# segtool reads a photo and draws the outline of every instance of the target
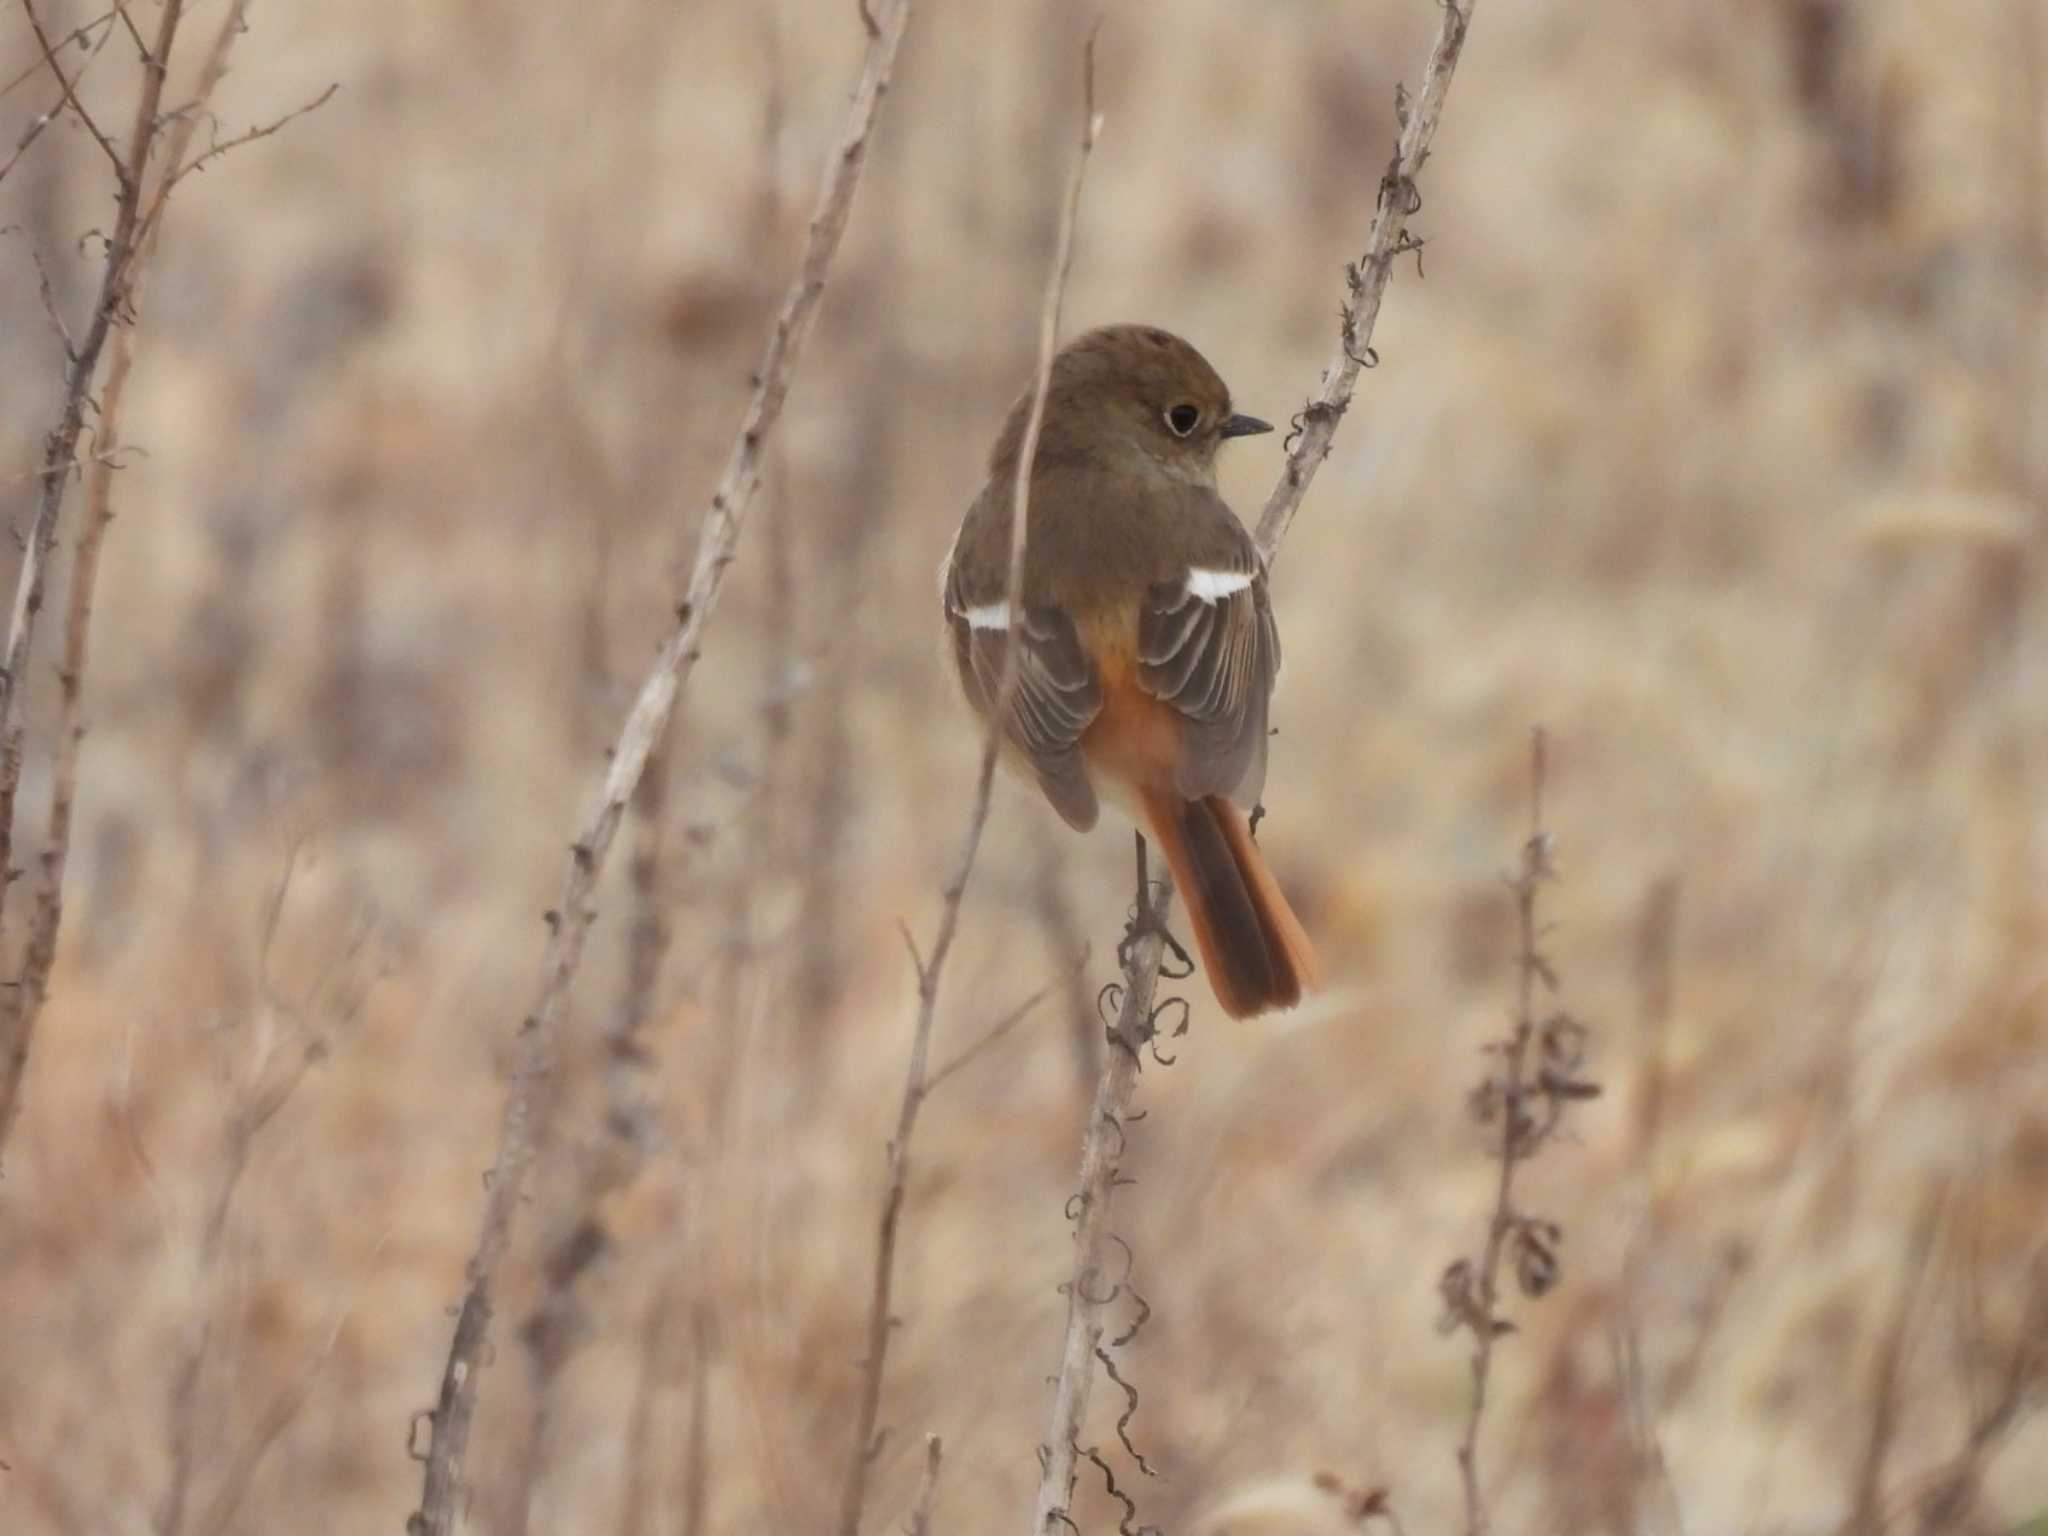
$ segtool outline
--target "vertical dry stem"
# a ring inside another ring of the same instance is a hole
[[[1946,1186],[1938,1181],[1930,1186],[1910,1236],[1894,1301],[1879,1344],[1869,1396],[1870,1414],[1864,1449],[1853,1470],[1850,1492],[1851,1510],[1840,1528],[1841,1536],[1881,1530],[1885,1526],[1883,1480],[1905,1408],[1903,1378],[1933,1261],[1947,1197]]]
[[[215,35],[186,107],[165,119],[158,109],[170,55],[182,17],[182,3],[165,3],[154,44],[145,57],[136,119],[126,156],[118,155],[77,97],[78,76],[66,78],[31,0],[23,8],[69,107],[107,153],[118,187],[115,229],[107,241],[100,290],[83,342],[75,347],[65,338],[69,365],[59,423],[45,442],[41,495],[18,579],[0,684],[0,875],[8,874],[26,734],[18,690],[30,656],[59,517],[88,408],[96,415],[93,455],[86,481],[88,508],[77,544],[69,590],[48,830],[38,867],[32,920],[17,984],[0,993],[0,1152],[19,1112],[21,1083],[55,956],[62,914],[62,895],[83,733],[79,716],[100,550],[111,516],[111,489],[142,288],[172,190],[195,165],[268,133],[327,99],[333,88],[305,107],[188,160],[189,145],[225,72],[233,41],[245,28],[248,0],[233,0]],[[103,351],[109,358],[97,401],[91,395]],[[155,181],[145,180],[152,159],[159,161]],[[4,906],[9,881],[0,877],[0,906]]]
[[[878,1450],[875,1434],[890,1330],[895,1248],[907,1181],[910,1142],[922,1104],[940,1075],[929,1073],[927,1063],[942,974],[957,935],[961,911],[992,805],[993,783],[1010,702],[1016,688],[1019,660],[1013,631],[1006,639],[1002,669],[991,707],[969,818],[952,874],[944,889],[941,917],[928,961],[911,949],[918,976],[918,1005],[896,1130],[888,1149],[888,1179],[880,1215],[859,1405],[837,1527],[840,1536],[857,1536],[865,1499],[868,1470]],[[1020,611],[1031,473],[1040,437],[1087,163],[1098,131],[1093,92],[1094,33],[1083,47],[1084,118],[1081,136],[1067,184],[1055,252],[1040,312],[1038,357],[1029,410],[1015,474],[1006,594],[1012,611]]]
[[[509,1243],[511,1224],[553,1110],[558,1022],[594,919],[593,894],[625,810],[651,754],[661,739],[696,659],[703,628],[715,606],[759,481],[763,446],[778,420],[852,206],[873,128],[907,24],[909,0],[895,0],[863,13],[870,35],[842,137],[830,155],[800,263],[771,330],[755,387],[702,527],[695,561],[677,619],[614,745],[608,770],[572,844],[533,1007],[519,1026],[519,1061],[508,1096],[499,1147],[465,1293],[435,1407],[426,1414],[432,1430],[424,1461],[421,1507],[409,1520],[409,1531],[441,1536],[452,1530],[490,1320],[492,1283]]]
[[[247,1080],[226,1117],[223,1165],[210,1197],[196,1248],[193,1272],[200,1297],[197,1323],[172,1373],[166,1417],[170,1475],[154,1518],[156,1536],[182,1536],[195,1480],[212,1458],[198,1440],[208,1417],[199,1409],[199,1387],[212,1351],[215,1312],[220,1304],[222,1255],[236,1197],[264,1134],[276,1121],[322,1053],[319,1043],[309,1038],[292,1058],[273,1068],[268,1044],[259,1048]],[[290,879],[289,865],[279,887],[278,904]],[[265,965],[274,926],[264,938]]]
[[[602,1209],[607,1198],[639,1177],[653,1133],[648,1081],[652,1060],[642,1036],[651,1027],[673,931],[668,873],[673,856],[670,819],[673,742],[665,737],[650,754],[632,798],[626,876],[631,905],[626,931],[625,974],[616,1009],[602,1031],[603,1141],[600,1153],[574,1159],[574,1189],[550,1212],[541,1267],[544,1291],[521,1330],[533,1379],[526,1441],[507,1503],[507,1536],[528,1530],[551,1469],[556,1402],[567,1367],[591,1331],[586,1317],[591,1271],[613,1243]],[[571,724],[581,734],[599,711],[608,717],[619,688],[608,659],[608,575],[614,551],[608,525],[600,518],[584,619],[584,685],[577,690]],[[747,249],[771,249],[779,226],[782,200],[777,170],[786,92],[772,21],[763,20],[770,53],[758,182],[762,188],[743,238]],[[769,705],[769,741],[750,836],[757,866],[778,859],[777,757],[787,732],[788,710]],[[778,438],[766,456],[761,508],[771,589],[786,566],[787,516],[777,470],[784,456]],[[752,923],[750,891],[740,891],[728,902],[735,954],[744,953]],[[587,432],[575,438],[584,466],[604,480],[612,479]],[[660,1362],[649,1360],[635,1406],[636,1415],[658,1387]],[[635,1522],[645,1518],[641,1476],[629,1470],[629,1501]],[[678,538],[672,580],[683,581],[690,551]],[[629,1435],[629,1456],[638,1464],[644,1435]],[[786,614],[798,611],[785,592],[771,611]],[[773,699],[779,678],[771,672],[764,691]],[[788,626],[772,627],[786,649]],[[616,482],[603,493],[618,498]]]
[[[906,1527],[907,1536],[931,1536],[932,1520],[943,1450],[941,1436],[929,1433],[926,1439],[926,1461],[917,1498]]]
[[[1469,1097],[1470,1110],[1481,1125],[1498,1128],[1494,1193],[1479,1259],[1460,1257],[1446,1267],[1438,1284],[1445,1308],[1440,1331],[1470,1334],[1472,1394],[1458,1451],[1467,1536],[1483,1536],[1490,1525],[1478,1473],[1478,1442],[1487,1407],[1495,1345],[1515,1327],[1500,1311],[1506,1268],[1523,1297],[1545,1296],[1560,1280],[1559,1248],[1564,1234],[1560,1224],[1520,1208],[1515,1196],[1516,1170],[1550,1142],[1574,1104],[1600,1095],[1600,1085],[1585,1075],[1587,1030],[1560,1007],[1544,1005],[1560,981],[1541,945],[1538,899],[1543,886],[1556,878],[1543,810],[1547,765],[1545,734],[1537,727],[1530,740],[1531,820],[1518,868],[1508,882],[1514,901],[1517,931],[1515,999],[1508,1034],[1485,1048],[1496,1064]]]
[[[46,439],[38,503],[17,581],[0,674],[0,874],[11,859],[14,804],[21,773],[25,731],[19,702],[63,502],[75,465],[75,457],[101,356],[116,321],[127,316],[132,271],[139,253],[145,174],[160,129],[159,112],[168,62],[182,17],[183,0],[165,0],[153,44],[142,60],[143,75],[127,149],[118,154],[79,101],[53,54],[47,59],[73,112],[110,155],[117,184],[115,221],[107,240],[100,284],[85,335],[74,347],[67,341],[68,365],[58,423]],[[0,1140],[12,1120],[16,1068],[0,1085]],[[27,1040],[16,1019],[9,1018],[4,1027],[12,1049],[25,1055]]]
[[[125,393],[134,358],[134,323],[176,168],[184,162],[194,133],[225,71],[233,41],[244,28],[248,0],[235,0],[217,31],[195,87],[192,107],[176,117],[164,138],[163,166],[139,225],[126,302],[128,323],[111,333],[105,377],[99,393],[94,451],[85,479],[86,512],[75,547],[69,585],[60,680],[61,691],[47,836],[39,856],[30,931],[18,985],[8,1005],[16,1014],[8,1023],[18,1040],[23,1064],[54,963],[62,915],[62,895],[84,731],[80,715],[100,552],[113,514],[111,502],[115,460],[120,448]],[[4,1141],[5,1119],[0,1116],[0,1141]]]
[[[1555,877],[1542,813],[1547,761],[1544,733],[1538,728],[1531,742],[1531,820],[1520,867],[1511,884],[1517,918],[1516,996],[1513,1028],[1502,1048],[1503,1064],[1499,1075],[1501,1140],[1493,1203],[1481,1259],[1472,1283],[1472,1306],[1466,1317],[1473,1339],[1472,1392],[1457,1456],[1465,1505],[1467,1536],[1483,1536],[1489,1525],[1478,1473],[1478,1441],[1487,1405],[1495,1341],[1508,1329],[1498,1313],[1500,1267],[1507,1243],[1517,1228],[1513,1189],[1516,1169],[1534,1149],[1534,1126],[1524,1106],[1530,1090],[1529,1052],[1537,1030],[1538,986],[1549,974],[1541,950],[1537,903],[1542,885]]]
[[[1078,1448],[1102,1326],[1102,1303],[1090,1302],[1108,1234],[1109,1195],[1123,1139],[1123,1121],[1135,1090],[1138,1050],[1149,1034],[1164,943],[1148,926],[1164,929],[1172,894],[1170,881],[1160,880],[1149,891],[1141,874],[1137,908],[1155,917],[1125,949],[1122,1005],[1084,1134],[1068,1318],[1031,1530],[1039,1536],[1062,1518],[1072,1491]],[[1425,70],[1421,96],[1414,102],[1397,92],[1400,142],[1381,183],[1366,253],[1348,268],[1339,352],[1323,374],[1322,390],[1304,411],[1280,478],[1258,521],[1255,538],[1263,561],[1270,567],[1317,470],[1330,451],[1338,422],[1348,407],[1359,370],[1367,361],[1381,300],[1397,256],[1420,249],[1420,241],[1406,233],[1406,221],[1420,207],[1415,179],[1427,157],[1477,0],[1441,0],[1441,20]]]
[[[1136,1087],[1142,1050],[1152,1037],[1155,1015],[1154,1000],[1165,950],[1165,919],[1172,892],[1170,878],[1148,879],[1143,840],[1140,835],[1133,937],[1124,950],[1122,996],[1083,1139],[1081,1168],[1074,1203],[1074,1262],[1067,1286],[1068,1314],[1048,1433],[1041,1447],[1042,1472],[1035,1498],[1031,1532],[1040,1536],[1063,1520],[1072,1496],[1097,1355],[1105,1328],[1106,1308],[1117,1291],[1099,1283],[1109,1237],[1113,1194],[1126,1142],[1125,1124]]]
[[[117,184],[116,212],[89,324],[76,346],[66,337],[67,371],[58,421],[45,440],[40,493],[18,576],[0,675],[0,912],[3,916],[12,858],[15,809],[25,750],[25,727],[20,699],[63,504],[101,357],[116,321],[128,317],[133,270],[142,250],[144,176],[160,130],[159,110],[168,60],[182,16],[182,0],[165,0],[153,46],[142,60],[143,75],[127,150],[119,155],[79,101],[46,39],[40,39],[68,106],[109,154]],[[0,1153],[19,1113],[19,1095],[43,988],[24,977],[22,985],[0,989]],[[27,11],[38,34],[43,30],[31,6]],[[68,824],[68,798],[61,809]],[[160,189],[168,191],[168,171]]]

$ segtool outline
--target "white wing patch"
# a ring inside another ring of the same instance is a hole
[[[1186,580],[1186,590],[1189,596],[1211,604],[1249,588],[1254,578],[1251,573],[1242,571],[1190,568]]]
[[[1006,631],[1010,626],[1010,612],[1007,600],[1000,600],[994,603],[970,607],[964,610],[962,616],[972,629]]]

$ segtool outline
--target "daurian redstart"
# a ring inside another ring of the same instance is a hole
[[[1055,355],[1031,477],[1021,612],[1005,603],[1015,478],[1032,392],[1013,406],[990,456],[988,481],[967,512],[944,570],[942,597],[964,692],[984,718],[997,695],[1006,637],[1015,633],[1020,675],[1004,724],[1006,763],[1035,782],[1062,817],[1079,831],[1094,827],[1103,797],[1130,812],[1163,852],[1183,898],[1217,1002],[1234,1018],[1292,1006],[1320,981],[1315,951],[1253,840],[1244,807],[1257,803],[1266,770],[1269,699],[1281,657],[1264,568],[1252,539],[1217,491],[1215,457],[1223,440],[1272,430],[1267,422],[1234,412],[1227,386],[1189,343],[1158,328],[1120,324],[1085,333]]]

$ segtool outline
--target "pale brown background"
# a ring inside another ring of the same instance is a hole
[[[1949,1181],[1884,1486],[1908,1527],[1915,1480],[1958,1447],[1972,1383],[2009,1343],[2048,1201],[2048,617],[2044,617],[2043,15],[2036,0],[1486,0],[1423,183],[1426,281],[1402,262],[1357,401],[1275,572],[1287,656],[1264,839],[1324,951],[1331,990],[1289,1019],[1231,1028],[1200,989],[1177,1066],[1147,1071],[1123,1216],[1153,1320],[1124,1356],[1159,1483],[1138,1482],[1144,1519],[1188,1531],[1230,1500],[1325,1469],[1391,1490],[1411,1532],[1452,1530],[1465,1348],[1434,1333],[1436,1275],[1479,1237],[1491,1171],[1462,1101],[1510,993],[1505,871],[1524,825],[1527,728],[1553,732],[1554,954],[1609,1091],[1531,1171],[1529,1201],[1565,1225],[1565,1283],[1504,1347],[1486,1457],[1503,1530],[1666,1530],[1816,1532],[1841,1519],[1874,1407],[1873,1370],[1929,1189]],[[69,921],[0,1201],[0,1525],[14,1536],[151,1529],[186,1450],[185,1530],[398,1531],[419,1490],[405,1427],[433,1394],[494,1145],[507,1056],[574,821],[665,618],[858,61],[853,3],[331,1],[259,5],[218,105],[229,132],[342,82],[332,103],[180,190],[146,311],[101,597]],[[616,870],[575,1005],[572,1103],[518,1244],[470,1468],[475,1529],[511,1529],[527,1472],[540,1532],[703,1531],[814,1531],[830,1517],[846,1452],[875,1205],[913,1007],[898,919],[928,933],[965,811],[974,748],[938,650],[934,572],[1002,409],[1023,381],[1077,109],[1081,6],[920,7],[764,495],[679,718],[645,1168],[604,1207],[614,1247],[580,1287],[585,1329],[538,1431],[522,1327],[575,1171],[607,1153],[597,1033],[618,1011],[631,900]],[[1250,409],[1283,421],[1312,388],[1434,13],[1423,0],[1187,0],[1111,11],[1067,326],[1147,318],[1194,338]],[[1084,1065],[1064,997],[932,1100],[918,1142],[870,1530],[900,1520],[927,1429],[947,1437],[942,1530],[1022,1528],[1055,1356]],[[941,1055],[1092,942],[1099,985],[1129,896],[1125,834],[1073,839],[1028,794],[1002,791],[949,983]],[[30,252],[75,319],[110,189],[89,141],[52,131],[0,195],[0,505],[22,527],[60,370]],[[2039,1431],[1997,1463],[1975,1526],[1999,1531],[2048,1507]],[[1679,889],[1667,1028],[1645,1030],[1644,927],[1667,881]],[[237,1115],[313,1041],[325,1051],[227,1185]],[[1232,448],[1225,491],[1251,510],[1279,467],[1278,436]],[[1670,1489],[1631,1475],[1631,1407],[1655,1424]],[[0,100],[0,144],[48,104],[40,78]],[[132,79],[117,47],[92,78],[110,112]],[[13,12],[0,14],[5,75],[33,60]],[[47,758],[35,755],[23,804],[39,826]]]

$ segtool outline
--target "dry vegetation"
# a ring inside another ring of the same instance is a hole
[[[1482,1234],[1499,1171],[1465,1102],[1513,998],[1528,725],[1550,730],[1548,939],[1608,1091],[1518,1175],[1517,1200],[1564,1227],[1562,1282],[1494,1350],[1481,1472],[1497,1532],[2008,1531],[2048,1510],[2041,1337],[2048,1332],[2048,288],[2048,20],[2035,0],[1506,0],[1480,12],[1423,184],[1424,281],[1403,258],[1357,398],[1275,571],[1288,659],[1263,839],[1318,937],[1333,989],[1278,1024],[1228,1029],[1199,990],[1173,1067],[1145,1067],[1117,1217],[1152,1315],[1119,1364],[1144,1397],[1130,1432],[1160,1478],[1113,1458],[1146,1523],[1207,1536],[1350,1530],[1388,1496],[1408,1532],[1459,1530],[1469,1347],[1437,1334],[1442,1266]],[[226,136],[343,85],[333,101],[181,186],[150,275],[101,567],[64,932],[0,1189],[0,1528],[16,1533],[400,1530],[420,1491],[407,1426],[433,1399],[568,838],[673,607],[864,43],[852,6],[595,0],[584,6],[257,3],[214,104]],[[565,1024],[564,1101],[506,1265],[470,1460],[470,1529],[629,1533],[821,1530],[833,1519],[857,1396],[875,1223],[917,988],[895,925],[929,930],[967,812],[976,740],[940,663],[932,576],[1001,411],[1029,373],[1092,12],[975,3],[919,11],[764,488],[642,823],[628,825]],[[1250,408],[1280,420],[1311,390],[1435,12],[1421,1],[1186,4],[1111,15],[1066,328],[1145,316],[1195,338]],[[1052,1004],[948,1078],[923,1107],[900,1239],[890,1362],[866,1530],[898,1529],[944,1436],[932,1532],[1023,1527],[1065,1306],[1066,1200],[1100,1032],[1062,983]],[[1006,787],[965,909],[932,1051],[942,1062],[1094,941],[1099,984],[1131,896],[1124,838],[1075,839]],[[106,158],[60,122],[0,181],[0,498],[25,531],[64,370],[32,252],[66,316],[89,308]],[[36,857],[61,690],[46,657],[30,668],[20,867]],[[1253,512],[1280,463],[1262,438],[1226,465],[1226,491]],[[134,56],[110,47],[82,92],[123,122]],[[0,97],[0,158],[50,103],[35,77]],[[1,4],[0,85],[36,63],[32,39]],[[96,15],[86,0],[39,0],[53,34]],[[1114,1528],[1115,1509],[1085,1480],[1081,1527]],[[1100,1387],[1093,1423],[1112,1447],[1121,1394]]]

